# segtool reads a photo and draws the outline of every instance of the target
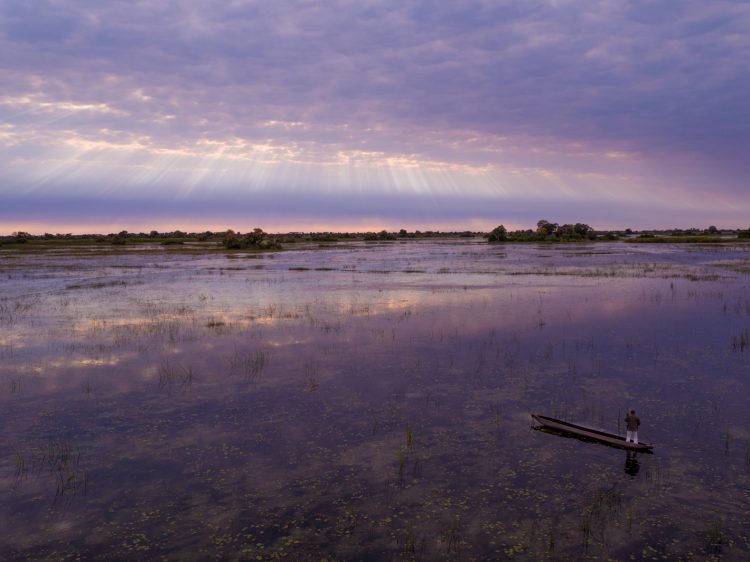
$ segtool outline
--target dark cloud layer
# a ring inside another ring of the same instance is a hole
[[[86,158],[95,159],[106,147],[138,145],[140,151],[191,151],[202,142],[231,143],[239,155],[266,159],[340,164],[341,155],[359,152],[430,162],[519,171],[538,168],[557,174],[626,174],[634,185],[655,186],[670,182],[685,200],[697,199],[708,183],[727,197],[744,198],[750,148],[750,33],[750,3],[739,1],[501,1],[429,2],[377,1],[206,2],[52,1],[25,2],[9,0],[0,5],[0,112],[6,130],[0,127],[0,161],[50,161],[71,138],[88,149]],[[610,154],[636,161],[625,169]],[[57,177],[50,171],[43,183],[54,184]],[[7,172],[6,183],[24,180]]]

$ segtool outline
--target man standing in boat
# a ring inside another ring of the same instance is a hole
[[[640,420],[633,408],[625,417],[626,427],[626,442],[631,441],[636,444],[638,444],[638,429],[640,425]]]

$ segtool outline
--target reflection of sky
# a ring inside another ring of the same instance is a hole
[[[728,345],[729,335],[720,330],[708,335],[693,329],[674,329],[675,321],[691,324],[697,299],[717,308],[726,298],[721,290],[702,291],[703,283],[685,280],[734,275],[709,264],[732,256],[712,249],[679,253],[670,248],[634,248],[625,244],[598,245],[594,254],[585,247],[511,246],[502,249],[473,241],[449,244],[440,241],[400,244],[344,246],[310,252],[289,252],[250,260],[209,257],[175,256],[157,265],[144,256],[127,256],[131,270],[109,269],[87,257],[57,257],[39,277],[23,275],[23,259],[35,270],[37,256],[16,259],[14,280],[8,282],[8,294],[44,295],[35,299],[19,296],[17,301],[33,303],[3,332],[1,351],[9,358],[2,371],[37,373],[50,380],[75,372],[100,373],[103,366],[130,373],[117,382],[121,386],[155,378],[153,364],[143,363],[140,355],[169,353],[173,358],[192,351],[216,358],[216,365],[225,365],[234,349],[225,342],[286,354],[290,348],[328,345],[330,339],[361,345],[375,356],[384,352],[378,345],[388,339],[428,343],[438,338],[480,338],[491,332],[507,337],[581,340],[580,332],[602,340],[606,346],[631,344],[655,329],[661,342],[707,338],[716,346]],[[71,289],[69,278],[55,273],[79,270],[79,288]],[[111,275],[123,284],[106,286]]]
[[[583,221],[598,227],[741,226],[747,215],[744,179],[747,175],[748,123],[745,117],[748,13],[744,3],[686,1],[663,7],[645,3],[573,2],[488,5],[470,1],[443,7],[416,2],[277,4],[182,3],[165,8],[161,3],[141,2],[122,13],[120,4],[41,2],[33,10],[16,1],[0,7],[0,204],[0,232],[17,229],[61,231],[248,228],[259,225],[268,230],[399,228],[490,228],[498,223],[527,228],[542,216],[559,223]]]

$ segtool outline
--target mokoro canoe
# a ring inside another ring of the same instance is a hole
[[[617,447],[635,451],[652,452],[653,445],[641,442],[637,444],[630,442],[626,442],[624,437],[601,430],[575,424],[539,414],[531,414],[532,418],[540,424],[542,429],[548,429],[556,431],[575,435],[587,439],[593,440]]]

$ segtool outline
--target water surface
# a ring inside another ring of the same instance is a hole
[[[745,245],[701,247],[615,243],[556,245],[489,245],[478,239],[338,244],[271,254],[180,252],[130,247],[111,253],[85,247],[37,254],[0,249],[0,526],[5,530],[0,557],[19,559],[416,560],[747,559],[750,554],[750,413],[746,401],[750,388],[750,253]],[[643,420],[640,439],[655,443],[655,455],[629,455],[620,450],[532,430],[532,411],[617,431],[631,406]]]

